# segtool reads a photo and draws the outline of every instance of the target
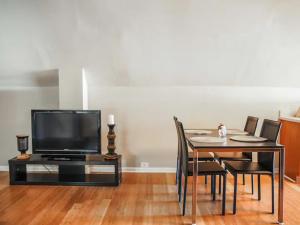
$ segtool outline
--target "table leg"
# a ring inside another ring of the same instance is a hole
[[[284,224],[283,213],[283,209],[284,191],[284,183],[285,165],[285,150],[286,149],[282,148],[279,153],[279,181],[278,198],[278,223],[282,225]]]
[[[193,150],[193,179],[192,196],[192,224],[195,225],[196,225],[196,217],[197,199],[197,186],[198,168],[198,151]]]

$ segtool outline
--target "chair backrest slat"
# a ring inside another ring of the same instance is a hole
[[[244,131],[248,132],[249,135],[255,135],[256,130],[257,126],[257,125],[259,118],[251,116],[248,116],[247,119],[244,129]],[[252,159],[252,153],[250,152],[243,152],[243,155],[248,158],[251,159]]]
[[[181,122],[178,121],[178,125],[180,137],[181,143],[181,161],[182,169],[183,173],[187,176],[188,170],[188,148],[186,139],[183,126]]]
[[[268,139],[268,141],[275,142],[277,141],[279,132],[281,127],[281,123],[282,122],[265,119],[262,126],[260,136]],[[270,171],[274,172],[275,162],[274,158],[275,154],[274,152],[259,152],[258,155],[258,162],[266,169]]]
[[[244,131],[248,132],[249,135],[255,135],[256,130],[258,121],[259,119],[257,117],[249,116],[248,115],[247,120],[245,126]]]
[[[175,124],[177,134],[178,146],[178,151],[177,160],[180,156],[180,147],[181,143],[180,145],[180,139],[178,127],[178,118],[174,116],[173,117]]]

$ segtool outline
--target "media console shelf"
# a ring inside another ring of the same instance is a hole
[[[16,157],[9,160],[10,185],[15,185],[63,185],[108,186],[118,186],[121,182],[122,177],[121,160],[121,156],[120,154],[116,160],[106,160],[103,155],[95,154],[88,155],[83,159],[62,160],[50,159],[39,154],[34,154],[27,160],[18,160]],[[104,166],[106,172],[98,172],[86,173],[85,168],[86,165],[93,166]],[[46,169],[42,171],[28,171],[28,165],[42,166]],[[49,166],[56,166],[59,168],[55,171],[47,170]],[[107,171],[109,166],[111,169]]]

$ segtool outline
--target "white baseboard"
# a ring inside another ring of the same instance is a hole
[[[122,168],[123,172],[127,172],[142,173],[174,173],[176,172],[176,168],[168,167],[149,167],[145,168],[141,167],[126,167]]]
[[[0,165],[0,171],[9,171],[9,167],[5,165]]]
[[[122,172],[139,173],[174,173],[176,172],[176,168],[170,167],[122,167]],[[86,169],[91,172],[110,172],[113,170],[113,166],[90,166]],[[28,170],[31,171],[48,171],[46,168],[41,165],[36,165],[34,166],[29,166]],[[0,165],[0,171],[9,171],[9,169],[8,165]],[[57,171],[57,167],[56,169],[55,166],[47,165],[47,168],[51,171]],[[285,175],[285,178],[294,182],[296,182],[294,180],[290,178]],[[277,175],[279,171],[278,168],[275,168],[275,172]]]
[[[176,168],[168,167],[123,167],[122,170],[122,172],[141,173],[174,173],[176,172]],[[113,168],[112,167],[104,166],[92,166],[88,169],[92,172],[111,172]],[[40,165],[36,165],[38,166],[29,166],[29,171],[46,171],[48,170],[44,167]],[[9,171],[9,167],[6,165],[0,165],[0,171]],[[58,170],[54,167],[56,166],[51,166],[47,165],[47,168],[51,171],[56,171]]]
[[[168,167],[146,167],[148,168],[140,167],[123,167],[122,170],[122,172],[135,173],[174,173],[176,172],[176,168]],[[113,168],[112,167],[102,166],[104,167],[92,166],[87,169],[91,172],[111,172]],[[40,171],[44,172],[48,170],[44,167],[39,165],[35,166],[31,166],[29,167],[29,171]],[[0,165],[0,171],[9,171],[9,167],[6,165]],[[56,166],[47,166],[47,168],[51,171],[56,171],[58,170],[54,167]],[[295,182],[294,180],[285,175],[285,179]],[[278,173],[278,168],[276,168],[274,173]]]

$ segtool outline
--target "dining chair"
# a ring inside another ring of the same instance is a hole
[[[174,116],[173,117],[175,124],[177,135],[178,142],[177,157],[176,176],[176,184],[179,184],[178,187],[179,201],[181,201],[181,184],[181,180],[179,180],[179,176],[181,171],[181,165],[180,161],[181,157],[181,142],[179,133],[178,122],[178,118]],[[198,161],[214,161],[214,158],[212,154],[208,152],[201,152],[203,153],[198,153]],[[193,153],[191,152],[189,152],[189,161],[193,161]],[[205,184],[207,184],[207,176],[205,176]]]
[[[217,161],[222,165],[222,162],[225,160],[236,161],[252,161],[252,153],[250,152],[221,152],[219,153],[215,153],[214,156]],[[252,136],[255,135],[257,125],[259,118],[251,116],[248,116],[246,122],[244,129],[248,134]],[[252,174],[251,176],[251,181],[252,195],[254,192],[254,179]],[[219,177],[219,193],[221,193],[221,177]],[[245,176],[243,173],[243,185],[245,185]]]
[[[261,183],[260,181],[261,175],[267,175],[271,177],[272,187],[272,213],[274,213],[274,191],[275,169],[274,162],[275,152],[258,152],[258,162],[244,161],[224,161],[225,168],[234,176],[234,197],[233,210],[233,214],[236,214],[237,188],[237,174],[257,174],[258,178],[258,200],[261,200]],[[279,121],[275,121],[264,119],[262,127],[260,137],[263,137],[267,139],[267,141],[276,142],[278,137],[278,134],[280,130],[281,124]]]
[[[202,162],[204,161],[199,162],[198,160],[198,176],[211,176],[212,178],[212,182],[213,200],[215,200],[215,185],[216,175],[221,175],[223,178],[223,186],[222,207],[222,215],[225,215],[226,197],[226,179],[227,171],[218,163],[214,161],[210,161]],[[189,155],[187,143],[182,123],[178,121],[177,120],[179,134],[181,142],[182,149],[181,150],[181,159],[182,157],[181,164],[181,171],[180,178],[184,175],[184,182],[183,201],[182,214],[185,215],[186,202],[187,188],[188,176],[193,176],[193,164],[194,163],[189,160]]]

